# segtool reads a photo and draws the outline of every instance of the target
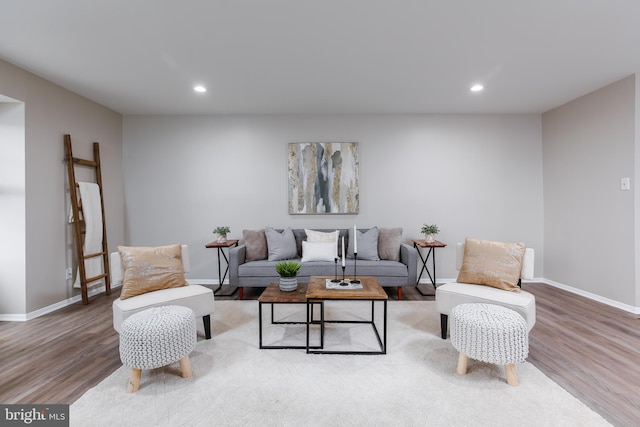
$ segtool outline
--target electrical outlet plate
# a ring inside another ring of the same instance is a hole
[[[65,271],[65,276],[67,280],[72,279],[72,268],[67,268]]]
[[[631,190],[630,189],[630,178],[621,178],[620,183],[620,190],[625,191]]]

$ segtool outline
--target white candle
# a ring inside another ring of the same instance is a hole
[[[345,246],[344,235],[342,238],[342,266],[344,267],[346,266],[345,261]]]
[[[356,225],[354,225],[354,234],[353,232],[354,240],[354,253],[356,253],[358,252],[357,247],[357,234]]]

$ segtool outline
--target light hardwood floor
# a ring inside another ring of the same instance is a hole
[[[543,284],[525,284],[523,288],[535,294],[537,301],[537,323],[530,335],[530,354],[528,360],[552,379],[603,416],[615,426],[636,426],[640,419],[640,320],[631,314]],[[88,390],[121,366],[118,349],[118,336],[112,327],[111,303],[120,293],[116,289],[111,296],[100,295],[92,298],[88,307],[79,303],[27,322],[0,322],[0,403],[72,403]],[[404,288],[404,300],[433,300],[433,297],[423,297],[414,288]],[[262,289],[245,289],[245,299],[257,299]],[[218,300],[237,299],[237,293],[230,297],[216,296]],[[388,290],[390,297],[395,298],[395,290]],[[421,284],[423,291],[428,291],[429,287]]]

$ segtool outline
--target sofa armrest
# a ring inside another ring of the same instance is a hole
[[[230,249],[229,254],[229,281],[230,285],[235,286],[239,286],[239,265],[246,263],[246,244],[242,244],[237,246]]]
[[[416,285],[417,283],[418,254],[415,248],[410,245],[406,243],[402,243],[400,249],[400,261],[407,266],[408,272],[407,285]]]

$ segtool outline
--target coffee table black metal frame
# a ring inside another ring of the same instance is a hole
[[[370,354],[386,354],[387,344],[387,305],[388,297],[374,276],[363,276],[359,278],[363,289],[325,289],[326,280],[332,279],[321,276],[312,276],[306,292],[307,306],[307,353],[314,354]],[[320,304],[320,317],[319,321],[320,327],[321,342],[324,344],[325,325],[329,323],[336,324],[366,324],[371,325],[380,349],[376,350],[359,351],[353,350],[341,350],[313,349],[310,345],[310,328],[312,324],[313,304]],[[325,313],[325,304],[328,300],[332,302],[347,301],[352,302],[356,301],[371,302],[371,316],[369,320],[327,319]],[[381,302],[383,306],[382,331],[380,331],[376,322],[376,302]]]
[[[387,300],[383,300],[366,298],[362,299],[352,298],[332,298],[330,299],[308,299],[307,302],[307,334],[307,344],[306,349],[308,354],[338,354],[361,355],[373,355],[386,354],[387,344]],[[310,347],[310,324],[319,322],[313,322],[313,310],[311,306],[315,304],[320,304],[320,321],[319,319],[320,328],[321,344],[324,344],[325,323],[346,324],[370,324],[374,332],[381,350],[367,351],[337,350],[325,350],[322,345],[318,348]],[[324,306],[325,301],[371,301],[371,320],[339,320],[337,319],[329,320],[325,319]],[[380,301],[383,305],[383,325],[382,338],[375,322],[375,303]]]
[[[306,284],[298,283],[299,289],[290,294],[283,292],[283,298],[270,298],[267,296],[258,298],[259,306],[259,349],[309,349],[307,348],[319,349],[323,348],[323,336],[320,334],[320,344],[317,346],[309,346],[309,332],[307,327],[305,338],[306,341],[304,345],[263,345],[263,305],[267,304],[270,305],[270,324],[275,325],[289,324],[296,325],[308,325],[309,321],[312,323],[321,323],[313,319],[313,309],[310,318],[307,311],[305,321],[281,321],[275,320],[274,305],[304,304],[309,309],[305,295],[306,289]],[[272,287],[277,286],[277,283],[269,285]],[[267,289],[262,293],[264,294]]]

